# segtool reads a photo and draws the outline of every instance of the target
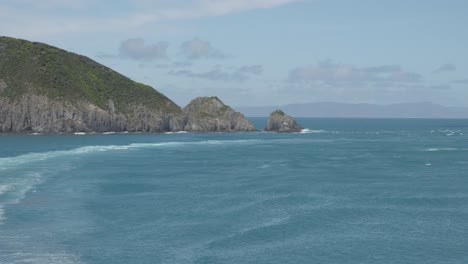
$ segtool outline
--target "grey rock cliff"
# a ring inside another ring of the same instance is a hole
[[[132,105],[128,113],[124,114],[115,111],[112,100],[108,101],[109,110],[104,110],[86,101],[75,102],[72,104],[68,102],[53,100],[45,96],[30,94],[13,101],[7,98],[0,97],[0,133],[61,133],[84,132],[103,132],[110,131],[121,132],[126,131],[153,132],[178,131],[183,129],[182,117],[168,113],[163,113],[148,109],[141,105]]]
[[[295,119],[290,116],[286,114],[281,110],[276,110],[270,114],[265,130],[267,131],[280,132],[300,132],[303,128],[297,123]]]
[[[223,132],[246,131],[254,131],[256,130],[252,123],[246,119],[244,115],[227,106],[217,97],[199,97],[194,99],[183,109],[184,115],[184,124],[185,122],[184,130],[198,132]]]
[[[6,83],[2,80],[0,78],[0,93],[4,92],[8,87]]]

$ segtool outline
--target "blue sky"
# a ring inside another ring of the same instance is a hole
[[[194,97],[217,95],[228,104],[236,106],[269,105],[325,101],[382,104],[429,101],[449,106],[468,106],[468,37],[466,26],[468,22],[468,2],[460,0],[441,1],[301,0],[163,0],[159,1],[137,0],[94,1],[90,0],[0,0],[0,35],[23,38],[43,42],[90,57],[137,81],[151,85],[182,106]]]

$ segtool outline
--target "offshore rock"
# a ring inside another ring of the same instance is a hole
[[[230,107],[226,105],[217,97],[197,97],[190,102],[183,110],[184,114],[184,124],[185,122],[184,130],[195,132],[229,132],[242,131],[247,132],[256,130],[252,123],[246,119],[244,115],[235,111]]]
[[[296,132],[300,132],[303,128],[297,123],[295,119],[290,116],[286,114],[281,110],[276,110],[270,114],[265,130],[267,131],[278,132],[287,133]]]

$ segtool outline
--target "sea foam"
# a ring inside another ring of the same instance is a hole
[[[318,133],[327,133],[327,131],[323,130],[316,130],[305,128],[306,129],[302,129],[299,133],[303,134]]]
[[[0,171],[15,167],[22,164],[45,160],[53,158],[71,155],[78,155],[95,153],[119,150],[127,150],[143,148],[148,148],[169,147],[178,146],[201,145],[233,144],[240,144],[260,142],[262,140],[205,140],[207,141],[183,142],[169,142],[147,143],[133,143],[126,145],[107,145],[85,146],[67,150],[62,150],[25,154],[13,157],[6,157],[0,158]]]
[[[429,148],[425,149],[426,152],[430,152],[445,151],[452,151],[463,150],[465,149],[449,148]]]

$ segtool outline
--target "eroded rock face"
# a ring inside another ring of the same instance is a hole
[[[273,112],[272,112],[269,117],[268,122],[265,128],[266,131],[279,132],[287,133],[296,132],[300,132],[303,128],[297,123],[295,119],[290,116],[286,114],[281,110],[277,110]]]
[[[112,100],[109,100],[109,110],[104,110],[94,105],[84,101],[72,103],[52,100],[47,97],[38,95],[27,95],[15,101],[0,97],[0,133],[61,133],[84,132],[121,132],[125,131],[134,132],[155,132],[178,131],[183,128],[182,118],[172,114],[157,112],[140,105],[132,106],[130,111],[124,115],[115,111]]]
[[[218,97],[198,97],[193,100],[183,109],[184,115],[184,124],[185,122],[184,130],[196,132],[224,132],[247,131],[254,131],[256,130],[252,123],[246,119],[244,115],[238,112],[236,112],[231,108],[223,103]]]
[[[6,83],[2,80],[0,78],[0,93],[4,92],[8,87]]]

